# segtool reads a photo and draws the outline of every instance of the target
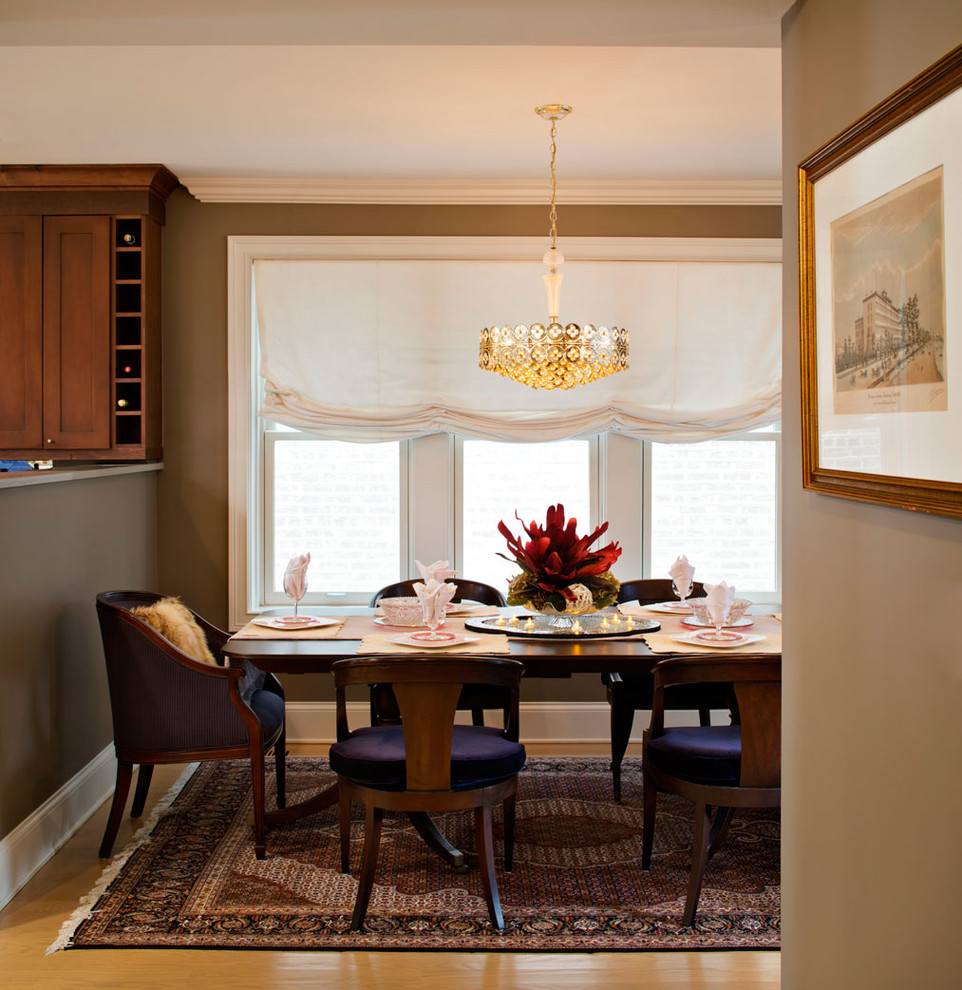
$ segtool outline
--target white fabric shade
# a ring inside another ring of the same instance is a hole
[[[670,441],[695,441],[743,431],[775,421],[780,416],[781,265],[770,262],[683,262],[587,261],[567,264],[560,321],[623,326],[630,331],[630,370],[570,391],[537,391],[478,368],[478,334],[484,325],[548,322],[541,267],[536,261],[392,260],[257,260],[253,264],[264,400],[260,414],[271,420],[340,441],[381,441],[450,432],[487,440],[547,441],[612,431],[636,438]]]

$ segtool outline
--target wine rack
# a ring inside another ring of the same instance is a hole
[[[160,356],[154,341],[156,334],[150,324],[157,307],[148,303],[148,294],[156,291],[156,283],[148,274],[159,265],[159,231],[156,224],[147,216],[115,216],[113,220],[112,255],[113,391],[113,445],[115,452],[133,457],[150,456],[154,446],[153,425],[159,423],[159,367]]]

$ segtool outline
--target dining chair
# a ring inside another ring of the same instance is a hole
[[[503,931],[504,924],[495,871],[492,811],[495,804],[504,803],[504,871],[512,869],[517,778],[525,762],[525,749],[518,741],[518,697],[523,664],[509,659],[414,654],[391,658],[367,657],[342,660],[333,664],[336,699],[337,741],[330,749],[330,767],[338,774],[341,869],[350,873],[350,822],[352,801],[365,804],[364,839],[360,877],[350,930],[362,930],[376,874],[383,812],[389,810],[418,814],[474,808],[477,852],[483,890],[492,926]],[[401,715],[401,724],[349,728],[345,696],[348,686],[392,682]],[[510,695],[508,728],[454,724],[458,698],[465,684],[499,687]]]
[[[243,758],[250,759],[252,778],[255,850],[258,859],[266,855],[264,754],[273,746],[277,789],[277,807],[285,807],[285,704],[283,687],[273,674],[264,675],[262,684],[251,683],[251,674],[243,669],[225,667],[221,651],[229,635],[187,608],[186,612],[199,629],[213,663],[188,654],[130,610],[144,606],[156,606],[166,596],[144,591],[110,591],[97,594],[96,603],[106,663],[117,763],[116,786],[100,850],[102,859],[110,856],[123,814],[135,763],[139,768],[130,817],[138,818],[143,812],[155,764]]]
[[[507,696],[498,690],[476,685],[466,687],[459,702],[459,709],[471,711],[472,723],[479,726],[484,725],[484,712],[489,709],[502,712],[502,725],[507,718],[506,706]],[[482,582],[452,577],[448,582],[456,585],[457,589],[452,601],[456,602],[469,601],[496,607],[506,607],[505,595],[492,586]],[[371,689],[371,714],[372,724],[398,722],[399,715],[388,685],[373,685]],[[415,596],[414,585],[420,579],[410,579],[385,586],[375,593],[369,601],[373,608],[381,598]]]
[[[481,582],[458,578],[451,578],[445,583],[451,583],[457,586],[457,590],[452,600],[456,602],[471,601],[482,604],[500,607],[506,606],[506,600],[503,594],[491,585]],[[414,585],[421,579],[409,579],[388,585],[375,592],[370,601],[370,606],[374,607],[381,598],[415,596]]]
[[[699,656],[675,657],[661,661],[654,669],[654,696],[650,724],[643,737],[643,820],[642,869],[651,869],[658,792],[678,794],[695,803],[692,857],[683,918],[684,925],[693,925],[707,862],[719,850],[736,808],[777,808],[780,801],[781,657],[755,654],[735,657]],[[734,697],[734,724],[724,726],[664,727],[666,690],[676,685],[694,686],[712,683],[729,685]]]
[[[628,746],[633,725],[635,711],[652,709],[653,679],[650,672],[609,672],[601,675],[610,708],[611,761],[614,800],[620,804],[622,797],[621,765]],[[675,711],[698,711],[700,725],[710,725],[711,709],[729,710],[729,697],[726,688],[716,685],[686,685],[671,692],[665,703],[667,709]],[[621,584],[618,596],[618,603],[636,602],[643,606],[676,599],[671,579],[632,579]],[[692,587],[691,597],[699,597],[705,594],[704,584],[695,581]]]

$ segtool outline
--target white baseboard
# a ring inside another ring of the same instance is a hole
[[[14,896],[90,817],[111,794],[115,783],[116,765],[112,742],[29,816],[0,841],[0,908],[6,905]]]
[[[520,705],[520,738],[524,744],[604,745],[610,746],[610,709],[606,702],[528,702]],[[286,706],[287,718],[287,737],[289,742],[310,745],[330,744],[336,739],[334,702],[288,702]],[[348,715],[351,726],[364,724],[370,708],[366,702],[348,703]],[[647,713],[639,713],[632,734],[632,741],[640,742],[642,732],[648,722]],[[469,720],[467,713],[462,713],[461,718]]]

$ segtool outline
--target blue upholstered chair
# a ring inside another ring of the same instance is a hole
[[[601,675],[610,708],[611,764],[614,797],[616,802],[621,802],[621,765],[629,742],[636,710],[651,711],[653,695],[653,677],[648,671],[605,673]],[[729,710],[728,689],[723,685],[689,685],[674,689],[665,699],[665,708],[675,711],[697,711],[701,725],[710,725],[712,709]],[[642,606],[676,599],[670,579],[639,579],[621,583],[617,602],[636,602]],[[703,584],[695,582],[692,589],[692,597],[699,597],[705,594]]]
[[[693,924],[707,861],[721,845],[735,809],[780,807],[781,656],[747,655],[724,657],[701,655],[666,659],[654,667],[654,693],[651,721],[643,739],[643,797],[644,805],[642,867],[647,870],[651,864],[658,792],[669,792],[689,798],[695,803],[692,860],[683,919],[685,925]],[[734,695],[734,725],[665,728],[665,689],[675,685],[703,685],[730,684]]]
[[[510,872],[512,865],[517,776],[525,762],[525,749],[518,741],[518,697],[523,665],[510,659],[414,655],[388,658],[368,657],[338,661],[332,668],[336,687],[337,741],[330,749],[330,766],[338,775],[342,872],[350,873],[350,806],[355,800],[365,805],[365,829],[361,875],[350,929],[362,930],[376,873],[382,817],[384,809],[414,813],[474,809],[477,850],[483,888],[492,924],[500,931],[504,926],[495,873],[492,810],[497,803],[504,804],[504,869]],[[366,726],[350,732],[346,706],[347,686],[391,683],[401,713],[401,724]],[[465,684],[502,688],[509,696],[507,729],[454,724],[459,696]]]
[[[102,635],[112,713],[117,772],[115,792],[99,855],[109,857],[122,819],[134,764],[140,765],[130,817],[143,814],[154,764],[242,758],[251,761],[256,855],[262,859],[266,853],[264,753],[274,746],[278,807],[285,806],[285,699],[280,682],[270,674],[248,692],[244,685],[249,675],[243,669],[223,667],[222,648],[229,635],[191,612],[217,664],[201,662],[186,654],[130,610],[137,606],[154,605],[163,595],[139,591],[111,591],[98,594],[96,604]]]

